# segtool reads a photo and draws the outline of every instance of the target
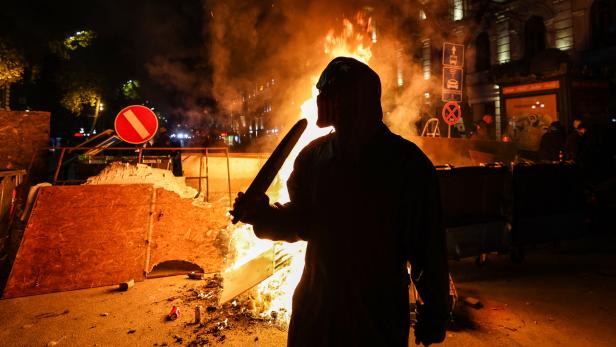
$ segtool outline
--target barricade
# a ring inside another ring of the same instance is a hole
[[[513,207],[512,212],[512,239],[514,247],[520,247],[571,238],[578,236],[584,232],[585,199],[583,181],[579,167],[575,164],[565,163],[555,163],[553,164],[517,164],[513,167],[512,174]]]
[[[510,242],[506,213],[510,200],[510,175],[507,167],[463,167],[459,168],[442,168],[437,171],[440,185],[443,214],[443,222],[447,232],[447,242],[448,252],[451,257],[458,258],[472,256],[479,257],[488,252],[506,250]]]

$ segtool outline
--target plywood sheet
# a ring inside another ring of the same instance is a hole
[[[153,185],[127,185],[56,186],[42,188],[29,221],[4,292],[6,298],[111,285],[132,278],[139,281],[144,279],[144,269],[146,262],[146,242],[153,192]]]
[[[225,215],[228,207],[224,205],[194,204],[192,199],[184,199],[172,192],[158,188],[156,192],[150,247],[150,257],[147,270],[149,272],[158,264],[166,261],[177,260],[189,261],[199,266],[206,272],[216,272],[222,269],[227,242],[222,231],[230,221]]]

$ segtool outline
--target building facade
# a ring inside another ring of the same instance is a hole
[[[574,119],[583,118],[590,122],[599,123],[611,122],[616,110],[613,100],[616,78],[616,19],[616,1],[608,0],[495,0],[489,1],[449,0],[449,32],[429,35],[422,38],[421,57],[424,68],[424,78],[429,78],[431,69],[433,77],[439,78],[442,43],[446,41],[465,45],[466,50],[465,61],[463,110],[467,120],[477,121],[485,114],[495,115],[495,137],[500,138],[504,135],[514,135],[522,123],[545,127],[554,121],[559,121],[566,127],[570,127]],[[432,98],[433,107],[438,110],[439,101]],[[424,11],[420,9],[419,20],[425,17]],[[427,9],[431,1],[422,2]],[[432,91],[434,96],[440,96],[440,92]]]

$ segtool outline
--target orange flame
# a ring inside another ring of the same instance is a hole
[[[243,225],[234,229],[231,241],[238,252],[235,257],[235,262],[228,269],[236,268],[261,253],[269,247],[277,247],[276,251],[281,251],[292,256],[288,266],[278,271],[271,277],[257,286],[258,293],[255,305],[263,316],[273,311],[278,311],[278,319],[287,324],[290,318],[292,295],[301,277],[303,271],[306,242],[298,242],[294,243],[278,242],[274,243],[256,238],[250,226]],[[337,35],[334,29],[329,30],[324,40],[324,53],[329,57],[345,56],[354,58],[368,64],[372,56],[371,46],[374,41],[373,20],[361,12],[356,15],[356,24],[347,19],[343,19],[341,35]],[[289,196],[286,187],[286,182],[292,171],[295,159],[301,150],[311,141],[332,131],[333,127],[321,128],[316,127],[317,113],[316,97],[318,90],[313,87],[312,96],[301,105],[300,118],[308,119],[308,127],[300,139],[278,175],[280,189],[276,192],[268,192],[278,201],[282,203],[289,201]],[[319,76],[312,76],[311,81],[314,87]]]

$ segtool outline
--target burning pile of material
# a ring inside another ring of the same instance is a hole
[[[237,277],[232,273],[242,271],[246,273],[248,268],[245,264],[252,262],[260,257],[266,257],[270,249],[272,253],[271,259],[272,265],[271,275],[260,282],[250,296],[251,306],[261,318],[272,317],[272,312],[280,323],[288,324],[291,312],[293,294],[303,272],[306,242],[298,242],[292,243],[271,241],[258,239],[255,235],[250,225],[229,225],[228,230],[230,236],[230,247],[233,258],[230,265],[223,273],[225,291],[232,282],[227,279]],[[283,166],[279,174],[281,186],[277,191],[270,189],[269,194],[272,200],[283,203],[289,201],[286,183],[293,169],[293,164],[301,149],[313,140],[332,131],[332,128],[320,128],[316,126],[317,115],[316,96],[319,92],[313,88],[311,97],[302,104],[299,118],[307,118],[308,126]],[[366,33],[356,29],[351,21],[343,19],[343,30],[340,36],[335,36],[333,30],[329,32],[325,40],[324,52],[326,56],[333,58],[341,55],[355,58],[367,64],[372,55]],[[371,26],[365,24],[371,20],[358,14],[356,20],[359,28],[367,28],[371,30]],[[311,76],[312,86],[316,84],[319,75]]]
[[[180,197],[194,199],[197,195],[197,190],[186,185],[184,177],[175,177],[171,171],[163,169],[152,168],[148,165],[140,164],[133,165],[128,163],[114,162],[110,164],[96,176],[88,177],[86,184],[153,184],[155,188],[160,188],[177,193]]]
[[[185,327],[191,330],[194,335],[193,340],[187,345],[192,346],[208,345],[214,342],[224,343],[228,330],[243,330],[249,334],[253,333],[258,325],[274,326],[284,330],[287,322],[281,317],[286,313],[282,311],[271,311],[266,314],[258,314],[259,308],[255,306],[255,292],[249,292],[221,305],[219,304],[220,296],[223,290],[223,278],[216,275],[206,279],[204,284],[190,290],[181,298],[184,306],[195,306],[195,321],[191,323],[186,323]]]

